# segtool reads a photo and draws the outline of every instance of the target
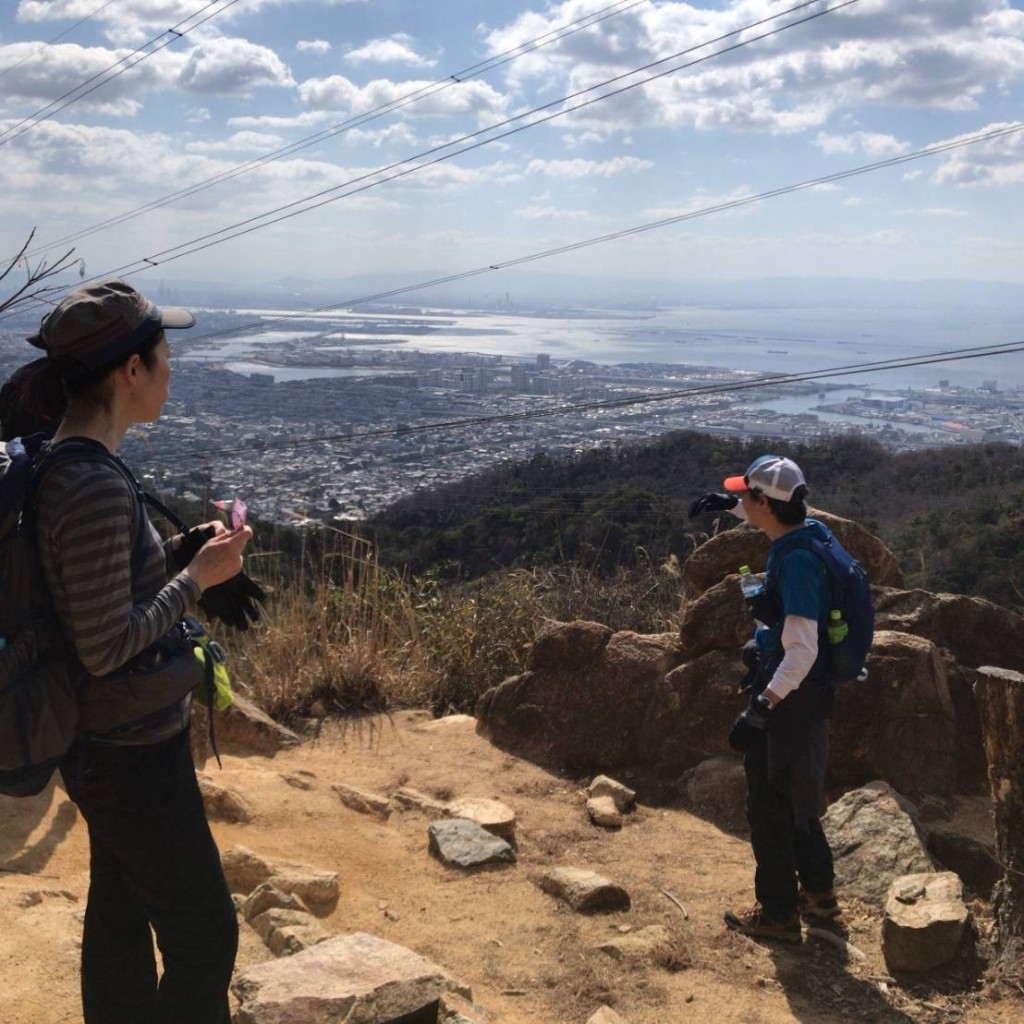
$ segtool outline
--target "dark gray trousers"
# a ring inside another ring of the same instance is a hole
[[[85,1024],[229,1024],[228,988],[237,949],[238,932],[236,915],[205,814],[185,733],[147,746],[119,747],[89,744],[73,749],[61,770],[67,790],[86,820],[90,839],[90,885],[82,945],[82,993]],[[158,980],[153,935],[161,954],[163,971]]]
[[[793,774],[807,769],[800,759],[769,777],[768,745],[763,741],[743,756],[748,790],[746,808],[755,863],[755,895],[767,915],[774,920],[788,919],[798,908],[798,883],[809,891],[820,892],[832,889],[834,882],[833,856],[819,819],[815,814],[795,821],[793,795],[795,782],[799,793],[801,779],[793,779]]]

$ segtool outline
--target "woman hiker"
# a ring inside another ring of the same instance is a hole
[[[183,552],[180,534],[165,546],[147,518],[133,478],[113,456],[131,425],[156,421],[167,399],[171,372],[165,330],[192,327],[195,318],[184,309],[160,309],[126,282],[110,280],[75,290],[43,318],[39,333],[29,340],[47,355],[11,379],[0,404],[5,438],[20,430],[19,423],[56,424],[56,432],[41,458],[46,471],[37,475],[35,518],[42,565],[62,629],[86,672],[79,704],[80,736],[60,767],[65,786],[87,823],[90,845],[90,882],[82,945],[82,998],[85,1024],[229,1024],[228,990],[237,948],[237,920],[197,783],[189,745],[190,689],[170,686],[161,672],[183,618],[194,609],[203,592],[238,576],[251,528],[206,524]],[[146,691],[145,715],[133,698]],[[163,961],[159,979],[153,936]]]

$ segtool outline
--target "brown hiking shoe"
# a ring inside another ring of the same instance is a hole
[[[841,915],[842,912],[833,889],[822,892],[813,892],[806,890],[801,887],[799,896],[800,900],[799,910],[800,916],[810,921],[828,921]]]
[[[767,938],[799,943],[802,939],[800,919],[795,912],[787,919],[779,921],[767,917],[759,903],[750,910],[738,913],[731,910],[727,911],[724,916],[725,923],[729,928],[754,938]]]

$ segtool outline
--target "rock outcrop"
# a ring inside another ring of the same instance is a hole
[[[700,595],[729,574],[735,573],[740,565],[750,565],[756,571],[763,570],[770,543],[763,533],[745,524],[718,534],[696,549],[683,564],[683,576],[693,595]],[[898,587],[903,583],[897,558],[891,550],[858,523],[819,510],[809,509],[810,515],[827,525],[847,550],[863,564],[873,585]]]
[[[679,661],[677,636],[670,634],[646,636],[630,632],[611,633],[607,628],[593,623],[583,622],[550,626],[536,638],[529,671],[509,679],[481,696],[476,711],[479,731],[496,743],[543,764],[611,767],[637,761],[641,728],[654,687]]]
[[[502,747],[546,765],[576,769],[636,766],[673,780],[712,758],[731,756],[726,736],[747,698],[736,691],[745,670],[739,653],[753,625],[738,593],[736,567],[744,563],[763,567],[768,544],[761,533],[743,525],[708,540],[685,562],[684,575],[694,596],[684,604],[678,636],[616,633],[595,622],[555,623],[536,637],[527,671],[483,693],[476,708],[477,730]],[[914,799],[978,791],[985,786],[986,764],[974,691],[981,665],[1024,666],[1024,617],[980,599],[897,589],[901,581],[895,554],[856,523],[815,512],[868,569],[876,602],[876,631],[866,680],[837,687],[827,784],[847,789],[880,778]]]
[[[983,599],[960,595],[913,590],[884,589],[874,592],[876,611],[876,629],[891,630],[925,637],[949,653],[959,666],[976,669],[985,665],[994,665],[1024,673],[1024,619],[1014,612]]]
[[[946,667],[937,647],[928,639],[904,633],[880,631],[875,634],[867,680],[838,687],[832,729],[829,768],[831,781],[838,785],[858,785],[866,779],[886,779],[898,792],[913,798],[926,793],[949,795],[957,790],[957,724],[947,682]]]

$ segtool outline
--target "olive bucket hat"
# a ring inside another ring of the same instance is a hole
[[[68,295],[42,319],[38,333],[27,339],[31,344],[45,351],[51,359],[80,367],[85,372],[101,370],[115,365],[140,347],[159,330],[189,328],[195,324],[194,315],[183,309],[157,306],[126,282],[115,278],[84,286]]]

